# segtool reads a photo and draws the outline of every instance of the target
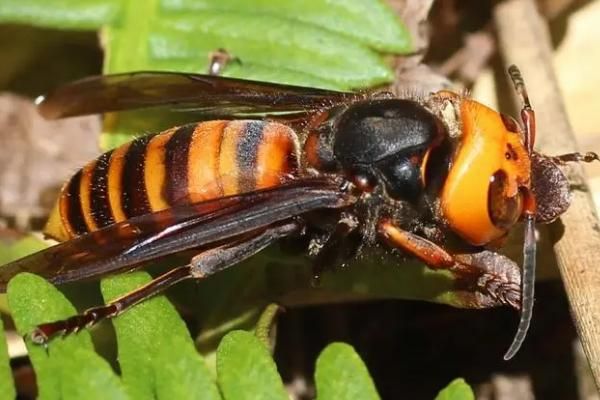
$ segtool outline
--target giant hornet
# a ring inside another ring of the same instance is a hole
[[[398,98],[386,93],[341,92],[188,73],[144,72],[92,77],[61,87],[39,102],[41,115],[54,118],[158,106],[190,109],[208,116],[205,120],[141,137],[98,157],[79,170],[63,187],[45,234],[63,242],[0,268],[0,289],[5,290],[9,279],[23,271],[38,274],[56,284],[92,278],[132,270],[152,260],[188,250],[197,252],[187,265],[172,268],[144,286],[113,301],[64,320],[41,324],[30,335],[33,341],[44,345],[52,336],[68,334],[111,317],[181,281],[204,278],[241,262],[282,238],[296,235],[314,237],[312,249],[316,271],[356,255],[362,247],[384,245],[420,260],[431,268],[448,270],[467,284],[521,310],[518,331],[504,359],[509,359],[518,351],[529,327],[533,304],[536,245],[535,222],[548,223],[559,217],[569,207],[569,183],[558,166],[566,162],[599,160],[595,153],[548,157],[534,151],[535,118],[518,68],[508,69],[522,102],[521,123],[463,95],[444,90],[418,98]],[[525,227],[524,254],[521,283],[506,285],[488,268],[498,254],[492,251],[522,219]],[[347,240],[357,234],[360,241]]]

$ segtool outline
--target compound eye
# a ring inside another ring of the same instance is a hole
[[[508,178],[504,171],[498,170],[492,177],[488,191],[488,210],[491,221],[498,228],[504,230],[510,229],[518,220],[522,213],[523,203],[522,195],[519,191],[516,196],[510,197],[506,196],[506,189]]]

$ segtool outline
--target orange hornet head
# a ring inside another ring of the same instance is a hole
[[[440,91],[436,96],[451,101],[459,117],[461,133],[448,175],[441,192],[441,204],[442,212],[453,230],[471,244],[484,245],[504,236],[521,216],[525,224],[521,286],[521,307],[519,323],[512,343],[504,356],[505,360],[511,359],[522,345],[529,327],[533,310],[536,257],[535,223],[537,210],[531,174],[533,147],[535,140],[535,114],[530,104],[522,75],[516,66],[512,65],[507,69],[522,103],[521,118],[523,126],[522,131],[516,122],[476,102],[458,95]]]
[[[517,123],[480,103],[451,92],[440,92],[435,95],[450,101],[458,114],[461,132],[441,194],[441,211],[451,229],[472,245],[485,245],[503,237],[524,213],[525,197],[530,190],[531,180],[531,161],[524,140]]]

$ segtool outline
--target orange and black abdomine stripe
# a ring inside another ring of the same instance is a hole
[[[165,131],[161,133],[142,137],[102,155],[77,172],[63,189],[59,202],[61,222],[70,237],[80,235],[132,217],[162,210],[176,205],[212,199],[274,186],[298,173],[299,155],[297,136],[293,130],[279,123],[249,120],[228,121],[218,120],[191,124]]]
[[[90,214],[97,223],[97,228],[102,228],[115,222],[108,201],[108,173],[112,151],[109,151],[98,158],[92,173],[92,178],[90,190],[91,206]]]

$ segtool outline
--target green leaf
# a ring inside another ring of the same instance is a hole
[[[278,82],[313,85],[325,80],[327,86],[343,89],[370,86],[391,81],[393,77],[391,70],[375,52],[366,46],[337,33],[326,30],[319,26],[272,15],[207,10],[189,13],[156,14],[156,10],[147,3],[139,4],[135,11],[136,25],[125,23],[118,27],[110,27],[106,32],[107,51],[106,70],[110,72],[119,72],[139,69],[178,70],[194,72],[207,71],[210,53],[222,47],[240,60],[242,65],[224,74],[249,79],[270,79]],[[127,29],[133,25],[136,30]]]
[[[264,400],[271,399],[286,400],[288,397],[274,363],[266,347],[251,333],[244,331],[233,331],[223,338],[217,351],[217,368],[219,385],[226,400]]]
[[[440,391],[434,400],[475,400],[475,396],[471,388],[465,381],[463,378],[458,378],[453,380],[450,384]]]
[[[322,29],[313,25],[271,16],[202,11],[191,14],[160,20],[150,35],[150,60],[187,59],[196,60],[199,70],[200,64],[207,65],[208,57],[200,58],[197,54],[208,54],[216,49],[223,48],[241,60],[242,66],[246,64],[267,66],[272,69],[283,68],[322,78],[346,89],[355,87],[370,86],[387,82],[394,79],[390,69],[375,52],[343,36]],[[238,71],[243,74],[243,67]]]
[[[96,30],[107,24],[118,22],[122,2],[118,0],[33,0],[5,0],[0,3],[0,22],[32,24],[36,26],[63,29]]]
[[[114,373],[105,360],[96,354],[94,350],[81,347],[78,347],[68,350],[64,357],[59,358],[60,365],[61,399],[71,399],[75,400],[80,399],[100,399],[125,400],[134,398],[128,396],[120,380]]]
[[[373,50],[397,53],[412,52],[408,31],[387,4],[380,0],[318,0],[298,1],[260,0],[252,3],[242,0],[22,0],[0,2],[0,22],[29,24],[37,26],[64,29],[98,30],[102,27],[106,49],[105,71],[116,72],[142,69],[177,70],[196,72],[207,71],[208,54],[223,47],[242,62],[242,68],[235,68],[226,74],[240,77],[306,85],[343,88],[365,87],[391,81],[393,77],[391,70]]]
[[[133,399],[152,399],[155,393],[158,399],[196,398],[201,395],[203,399],[220,399],[217,388],[203,359],[196,350],[183,321],[169,301],[164,296],[157,296],[134,307],[113,320],[118,341],[118,358],[121,369],[123,381]],[[101,286],[104,299],[108,301],[130,291],[137,289],[150,280],[150,276],[142,271],[102,280]]]
[[[316,363],[315,380],[318,400],[347,400],[360,399],[367,400],[380,398],[366,367],[360,357],[350,345],[342,343],[333,343],[326,347],[320,355]]]
[[[0,242],[0,266],[15,260],[43,249],[47,247],[46,243],[39,239],[33,236],[28,236],[10,243]]]
[[[12,377],[12,372],[10,367],[6,337],[4,331],[2,319],[0,319],[0,391],[7,399],[16,397],[16,394]]]
[[[26,236],[13,242],[0,241],[0,267],[5,264],[43,249],[47,247],[46,243],[39,239],[33,236]],[[0,293],[0,312],[5,313],[9,313],[9,310],[5,293]]]
[[[261,0],[257,2],[208,0],[24,0],[0,2],[0,22],[27,23],[38,26],[65,29],[102,29],[106,51],[105,70],[110,73],[140,69],[178,70],[197,72],[206,71],[209,53],[223,47],[242,61],[242,67],[234,68],[225,74],[239,77],[334,88],[364,87],[391,81],[393,72],[373,50],[400,53],[412,51],[408,33],[393,11],[381,0],[364,1],[318,0],[281,2],[277,0]]]
[[[300,21],[318,26],[322,28],[342,34],[376,49],[383,51],[402,53],[411,52],[410,38],[406,29],[400,22],[386,3],[382,1],[348,0],[313,0],[293,1],[255,0],[250,2],[246,0],[161,0],[161,5],[165,10],[191,13],[206,10],[227,11],[248,14],[270,15]]]
[[[18,275],[9,282],[7,291],[9,304],[18,332],[26,337],[26,343],[31,361],[35,369],[40,399],[81,399],[83,394],[86,399],[105,399],[108,393],[110,398],[126,399],[127,397],[121,383],[105,360],[96,354],[89,334],[86,330],[61,338],[57,338],[49,342],[47,350],[42,346],[33,344],[28,336],[35,326],[41,323],[63,319],[77,313],[74,308],[58,290],[41,278],[32,274],[24,273]]]

